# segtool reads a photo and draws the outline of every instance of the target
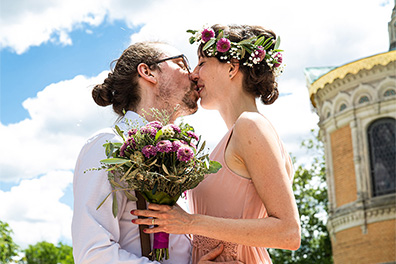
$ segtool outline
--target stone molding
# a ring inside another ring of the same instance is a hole
[[[338,232],[347,229],[360,226],[363,233],[367,233],[367,224],[396,219],[396,194],[391,194],[372,198],[372,199],[364,201],[364,200],[354,202],[339,208],[333,213],[329,214],[329,217],[327,221],[327,226],[329,233],[333,235]]]

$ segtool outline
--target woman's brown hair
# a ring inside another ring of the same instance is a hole
[[[248,56],[246,56],[238,61],[240,70],[243,72],[243,88],[249,93],[258,98],[265,104],[271,104],[279,97],[278,86],[273,70],[264,62],[257,64],[255,64],[251,67],[243,64],[248,60]],[[214,30],[216,38],[221,29],[224,35],[227,35],[231,42],[239,42],[245,39],[264,36],[266,38],[271,38],[276,39],[276,34],[272,31],[259,26],[239,25],[230,25],[226,26],[217,24],[210,27]],[[199,56],[210,57],[203,49],[204,44],[201,43],[198,49]],[[219,52],[214,56],[221,62],[227,62],[219,58],[223,55]],[[273,49],[274,44],[268,49]]]

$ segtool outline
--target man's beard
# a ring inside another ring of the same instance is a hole
[[[182,99],[176,99],[172,93],[171,90],[166,87],[160,88],[160,93],[157,97],[158,102],[162,102],[163,108],[165,110],[172,112],[178,104],[177,116],[184,116],[194,114],[198,110],[198,106],[197,102],[199,98],[199,96],[194,95],[195,89],[195,85],[191,84],[189,91],[185,93]]]
[[[189,115],[193,114],[198,110],[198,106],[197,102],[199,98],[200,97],[194,96],[195,90],[192,86],[190,90],[190,91],[186,93],[182,99],[183,104],[181,105],[182,107],[182,109],[184,105],[186,109],[185,110],[186,114],[184,115]]]

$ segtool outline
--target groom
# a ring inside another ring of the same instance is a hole
[[[75,263],[121,263],[136,264],[155,263],[142,255],[141,237],[138,226],[130,223],[134,217],[129,212],[138,208],[136,202],[128,201],[124,193],[116,192],[117,198],[118,213],[115,219],[112,213],[112,196],[97,210],[98,205],[112,190],[107,178],[107,172],[103,170],[86,170],[100,167],[99,161],[106,158],[103,146],[107,141],[120,141],[112,129],[107,129],[101,131],[89,139],[82,149],[79,156],[75,167],[73,184],[74,196],[74,209],[72,225],[73,252]],[[176,112],[172,116],[172,122],[179,116],[194,114],[197,110],[197,102],[199,96],[196,90],[196,86],[190,79],[190,68],[186,57],[173,47],[161,42],[143,42],[134,44],[127,48],[118,60],[114,69],[108,76],[103,83],[94,87],[92,94],[96,103],[101,106],[112,105],[114,111],[120,116],[121,120],[117,125],[126,131],[126,120],[133,121],[143,124],[143,113],[147,121],[153,121],[153,117],[148,114],[151,107],[170,112],[178,105]],[[170,235],[169,243],[170,258],[162,263],[186,264],[191,262],[191,242],[185,235]],[[209,260],[215,258],[222,251],[217,249],[202,258],[200,263],[210,263]]]

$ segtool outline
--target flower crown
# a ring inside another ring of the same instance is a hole
[[[248,53],[249,56],[243,64],[252,68],[255,64],[259,64],[265,61],[268,66],[274,71],[275,76],[279,76],[283,72],[284,66],[282,63],[282,54],[283,50],[278,49],[280,44],[280,36],[276,40],[270,37],[266,38],[263,36],[257,37],[257,36],[237,42],[230,41],[228,35],[224,35],[223,30],[219,30],[217,38],[213,29],[209,27],[202,30],[203,31],[195,30],[187,30],[187,32],[193,34],[189,40],[190,44],[196,43],[203,43],[204,45],[202,50],[209,56],[215,56],[219,53],[221,53],[220,60],[225,60],[228,64],[233,59],[241,60],[245,58]],[[269,48],[274,44],[273,49]]]

